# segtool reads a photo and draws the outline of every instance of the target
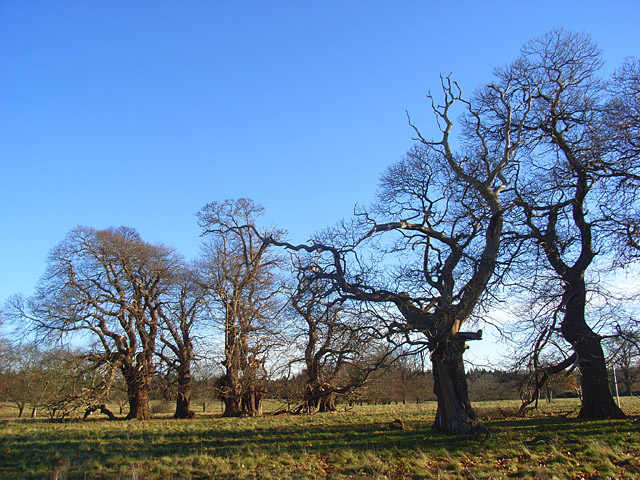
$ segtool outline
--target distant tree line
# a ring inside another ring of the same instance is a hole
[[[209,357],[221,371],[211,388],[224,403],[224,416],[261,415],[263,399],[278,386],[282,398],[296,398],[292,413],[334,410],[336,397],[365,399],[374,388],[376,401],[422,400],[415,387],[434,393],[438,406],[433,428],[458,435],[486,430],[471,406],[471,392],[479,398],[498,392],[496,373],[466,373],[463,357],[468,342],[482,340],[482,330],[468,327],[491,317],[498,308],[514,312],[518,320],[511,326],[513,375],[523,376],[520,390],[526,407],[551,391],[554,378],[580,378],[573,387],[582,400],[580,418],[617,418],[624,415],[612,396],[603,339],[612,362],[632,373],[637,366],[636,288],[607,288],[607,283],[623,270],[638,280],[633,266],[640,257],[640,215],[638,197],[640,182],[640,61],[630,58],[608,78],[598,76],[604,60],[588,35],[555,30],[526,44],[515,62],[495,70],[494,79],[466,97],[452,77],[441,77],[441,94],[429,96],[437,134],[428,137],[409,119],[416,137],[414,146],[382,175],[376,200],[368,207],[355,209],[354,218],[322,231],[305,244],[291,243],[282,229],[259,225],[262,207],[248,198],[207,203],[197,215],[203,238],[202,254],[189,262],[168,246],[146,243],[134,229],[76,227],[51,251],[45,272],[33,296],[9,299],[6,315],[49,344],[81,339],[91,347],[76,359],[100,374],[63,389],[92,392],[91,409],[105,404],[117,373],[124,383],[130,420],[150,418],[149,396],[161,375],[172,385],[176,418],[193,417],[194,365]],[[401,368],[402,360],[418,356],[431,360],[430,368]],[[630,392],[636,377],[621,379]]]
[[[16,347],[4,342],[1,353],[3,368],[0,372],[0,402],[15,406],[19,417],[41,417],[59,419],[82,416],[86,417],[97,411],[114,419],[122,416],[128,401],[126,381],[118,371],[106,368],[97,368],[95,362],[86,351],[63,348],[43,349],[32,343]],[[325,400],[325,411],[357,405],[395,405],[418,404],[435,400],[433,371],[424,370],[420,362],[401,357],[372,373],[366,381],[337,398],[332,395],[330,405]],[[475,401],[516,400],[521,398],[528,380],[528,372],[519,372],[473,368],[466,373],[470,398]],[[306,402],[309,384],[307,372],[302,371],[294,375],[267,380],[264,384],[265,397],[272,400],[271,413],[321,411],[320,404],[313,411]],[[190,406],[200,414],[215,415],[220,413],[221,398],[217,387],[224,377],[219,367],[202,368],[196,364],[196,372],[190,382]],[[181,386],[174,372],[166,367],[158,370],[150,385],[149,399],[155,401],[150,413],[165,413],[173,401],[173,411],[179,411],[183,398],[179,393]],[[539,392],[539,401],[551,402],[557,397],[580,397],[580,380],[577,374],[561,374],[553,375]],[[638,394],[640,388],[640,365],[636,364],[629,370],[617,368],[620,395]]]

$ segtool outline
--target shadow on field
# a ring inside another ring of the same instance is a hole
[[[407,422],[404,430],[388,430],[385,425],[367,423],[325,424],[288,423],[283,426],[262,425],[259,418],[248,421],[224,422],[212,420],[150,422],[146,424],[125,422],[61,424],[52,424],[50,429],[16,432],[0,442],[0,452],[13,458],[35,462],[60,458],[67,458],[73,463],[83,463],[90,459],[106,464],[114,455],[132,456],[138,459],[205,454],[220,457],[241,456],[255,452],[274,456],[286,453],[295,456],[306,453],[325,454],[346,450],[357,452],[391,450],[411,450],[426,452],[444,449],[452,453],[475,450],[479,444],[505,441],[505,437],[526,443],[539,437],[544,441],[560,436],[569,441],[593,436],[601,438],[609,433],[637,432],[639,427],[630,421],[594,421],[549,417],[550,418],[499,420],[486,422],[492,433],[491,437],[479,436],[459,437],[437,434],[431,431],[429,424],[419,421]]]
[[[293,457],[301,457],[308,453],[318,455],[333,454],[347,450],[355,452],[369,452],[391,450],[421,451],[444,448],[455,451],[481,439],[463,439],[433,434],[429,425],[417,422],[408,424],[404,431],[390,431],[379,425],[366,424],[330,425],[287,425],[283,427],[260,427],[259,420],[245,426],[242,421],[220,428],[220,422],[212,420],[194,430],[187,423],[183,431],[181,421],[163,421],[169,428],[165,431],[159,430],[150,421],[147,426],[125,422],[108,422],[108,428],[101,428],[100,422],[91,422],[92,425],[78,423],[64,424],[51,424],[51,428],[43,430],[41,425],[38,429],[17,432],[7,437],[0,432],[0,456],[8,460],[4,466],[10,471],[30,471],[30,466],[39,465],[52,470],[62,460],[75,467],[92,463],[107,466],[121,463],[124,456],[141,461],[165,457],[181,458],[196,455],[206,455],[214,457],[248,457],[257,452],[262,455],[278,457],[284,454]],[[4,469],[0,465],[0,478]]]
[[[606,437],[611,434],[637,433],[640,429],[636,416],[620,420],[591,420],[551,416],[542,418],[497,420],[486,423],[495,435],[503,431],[509,431],[516,435],[529,436],[556,436],[568,439],[577,438],[584,440],[590,437]]]
[[[552,469],[561,478],[579,478],[600,471],[612,478],[640,478],[640,441],[640,425],[635,419],[587,421],[564,416],[541,416],[523,419],[514,417],[512,410],[485,408],[479,412],[492,435],[460,437],[437,434],[431,431],[433,411],[401,407],[388,410],[372,409],[332,414],[267,416],[260,418],[226,418],[202,416],[189,420],[178,420],[162,417],[147,421],[107,421],[97,417],[83,421],[53,421],[41,419],[0,420],[0,478],[52,478],[55,472],[62,472],[57,478],[167,478],[211,478],[212,471],[217,478],[247,478],[247,472],[275,468],[272,478],[281,478],[278,472],[293,472],[303,469],[312,477],[318,472],[360,475],[380,469],[390,478],[412,478],[413,472],[404,477],[399,473],[405,466],[408,472],[439,471],[452,473],[450,479],[463,472],[469,472],[468,478],[483,478],[484,471],[520,474],[524,478],[536,478],[541,469]],[[388,423],[396,417],[404,422],[404,430],[391,430]],[[244,473],[235,475],[241,465]]]

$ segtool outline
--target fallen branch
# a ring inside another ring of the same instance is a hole
[[[94,405],[87,408],[84,415],[83,420],[86,420],[89,415],[95,411],[98,410],[109,418],[109,420],[117,420],[117,417],[107,408],[105,404],[100,404],[102,405]]]

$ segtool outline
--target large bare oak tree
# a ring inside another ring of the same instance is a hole
[[[172,250],[161,245],[153,245],[143,241],[134,229],[122,227],[116,229],[98,230],[87,227],[77,227],[70,232],[63,241],[51,251],[45,275],[41,278],[35,294],[29,301],[29,318],[34,322],[39,332],[49,336],[66,334],[72,332],[86,332],[95,342],[96,355],[120,370],[127,384],[129,407],[128,419],[150,419],[149,392],[154,371],[154,357],[160,318],[159,314],[169,280],[179,259]]]
[[[500,198],[508,183],[505,176],[520,143],[521,131],[514,127],[514,121],[523,119],[528,111],[528,98],[511,99],[514,93],[511,83],[487,86],[479,95],[490,97],[500,106],[501,123],[496,121],[495,112],[485,112],[463,98],[457,85],[448,78],[442,78],[443,103],[439,106],[432,98],[432,109],[440,130],[439,139],[427,141],[416,128],[419,142],[402,160],[389,168],[382,178],[377,203],[368,211],[359,212],[359,222],[343,227],[343,235],[329,234],[326,239],[306,245],[294,245],[273,241],[288,248],[323,254],[317,265],[317,278],[332,281],[346,298],[367,302],[395,305],[402,318],[401,322],[391,316],[385,327],[389,336],[400,335],[408,339],[423,336],[431,353],[438,404],[434,428],[439,431],[456,434],[484,431],[485,427],[478,419],[469,401],[463,359],[467,341],[481,339],[481,332],[464,332],[463,328],[486,294],[499,261],[504,211]],[[462,106],[461,133],[458,141],[453,140],[454,110]]]
[[[277,272],[282,258],[264,241],[263,237],[279,238],[280,232],[274,229],[258,233],[255,221],[264,212],[261,206],[248,199],[239,199],[208,203],[198,214],[199,220],[208,241],[205,245],[202,263],[203,280],[210,295],[211,309],[218,318],[224,334],[223,365],[225,372],[218,389],[219,395],[225,403],[224,416],[261,415],[267,372],[267,355],[277,341],[277,330],[274,326],[281,301],[281,287]]]
[[[558,330],[574,351],[558,367],[577,365],[581,374],[583,403],[579,416],[583,418],[615,418],[623,416],[609,390],[605,360],[601,344],[602,337],[588,322],[588,309],[595,309],[589,302],[589,273],[593,279],[616,263],[613,253],[620,251],[618,238],[625,236],[631,246],[636,233],[632,213],[637,212],[638,154],[633,150],[633,132],[622,115],[616,116],[615,111],[624,112],[632,99],[618,93],[612,98],[607,89],[624,91],[626,87],[606,82],[597,75],[603,63],[600,51],[587,35],[556,30],[529,42],[515,62],[499,72],[500,77],[517,78],[519,90],[532,99],[531,113],[520,126],[525,132],[524,145],[518,160],[519,171],[514,189],[517,216],[512,217],[520,238],[529,241],[526,267],[530,273],[522,272],[525,290],[534,278],[537,290],[547,292],[544,296],[551,306],[549,327],[541,330],[537,345],[549,345],[548,338]]]

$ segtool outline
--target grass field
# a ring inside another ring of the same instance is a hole
[[[633,421],[640,412],[640,401],[624,398],[623,409],[632,416],[628,419],[612,421],[579,421],[575,418],[576,400],[560,400],[544,405],[534,418],[520,419],[513,416],[517,402],[476,403],[477,410],[491,431],[491,435],[459,438],[435,434],[430,431],[435,405],[356,406],[351,410],[328,414],[231,419],[201,417],[191,420],[160,418],[145,422],[106,421],[101,419],[55,423],[39,420],[3,419],[0,424],[0,478],[87,478],[149,479],[216,478],[230,479],[261,478],[339,479],[348,478],[454,478],[485,479],[515,478],[566,479],[640,478],[640,424]],[[394,419],[404,420],[404,430],[390,430],[387,425]]]

